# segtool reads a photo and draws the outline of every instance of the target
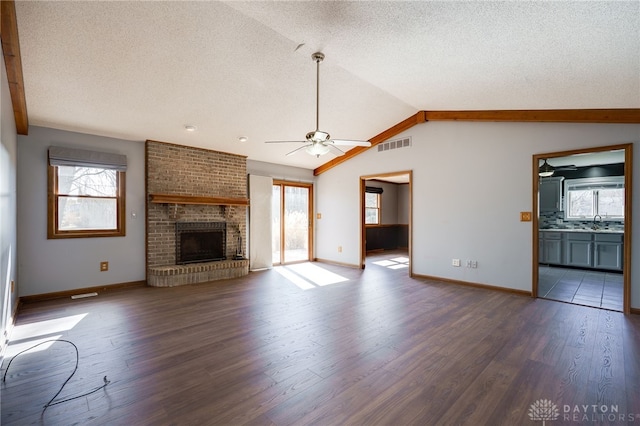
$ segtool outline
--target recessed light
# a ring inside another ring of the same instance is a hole
[[[248,138],[246,136],[242,136],[238,138],[239,142],[242,142],[243,143],[248,141]]]
[[[186,131],[191,132],[193,132],[197,130],[197,127],[193,125],[185,125],[184,127]]]

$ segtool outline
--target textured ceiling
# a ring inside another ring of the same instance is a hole
[[[134,140],[151,139],[242,154],[254,160],[314,168],[334,157],[330,154],[317,159],[303,152],[288,157],[284,155],[299,145],[292,144],[266,145],[264,140],[303,140],[306,133],[315,129],[315,66],[310,54],[321,50],[327,57],[321,65],[320,128],[341,139],[368,139],[420,110],[612,108],[640,108],[640,2],[314,2],[100,2],[18,1],[16,5],[28,113],[30,124]],[[185,124],[197,125],[197,132],[184,132]],[[238,142],[240,136],[248,136],[248,142]]]

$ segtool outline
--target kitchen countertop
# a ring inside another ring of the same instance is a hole
[[[618,234],[622,234],[625,232],[622,230],[598,229],[597,230],[589,229],[539,229],[540,232],[563,232],[586,233],[603,233]]]

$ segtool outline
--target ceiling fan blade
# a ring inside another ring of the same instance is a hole
[[[311,144],[307,144],[293,150],[286,154],[286,156],[288,156],[292,155],[301,150],[306,148]]]
[[[339,156],[343,156],[345,153],[345,152],[335,146],[334,144],[328,143],[329,144],[325,144],[335,155]]]
[[[308,143],[308,141],[265,141],[265,143]]]
[[[357,146],[370,147],[371,143],[368,141],[343,140],[341,139],[333,139],[330,141],[333,145],[344,146]]]
[[[555,170],[558,171],[573,171],[577,170],[577,167],[574,165],[566,165],[564,166],[559,166],[555,167]]]

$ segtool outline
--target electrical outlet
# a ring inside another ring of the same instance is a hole
[[[338,246],[338,252],[341,253],[342,251],[342,246]]]
[[[103,261],[101,262],[100,263],[100,270],[101,272],[106,271],[108,271],[109,267],[109,263],[107,261]]]
[[[474,260],[472,261],[471,262],[471,268],[477,268],[478,266],[478,262]]]
[[[461,262],[460,259],[452,259],[452,266],[456,267],[460,267],[461,266]]]
[[[520,212],[520,221],[527,222],[532,220],[532,217],[531,212]]]
[[[466,262],[466,266],[467,268],[471,268],[472,266],[472,262],[471,260],[467,260]]]
[[[317,213],[317,219],[321,219],[322,215],[321,213]]]

